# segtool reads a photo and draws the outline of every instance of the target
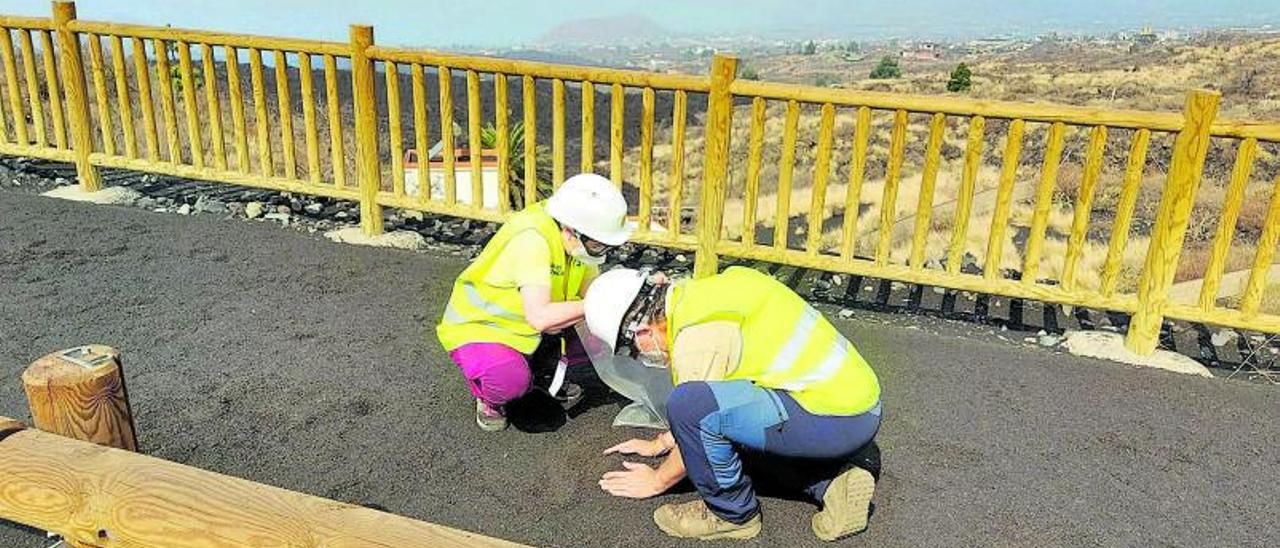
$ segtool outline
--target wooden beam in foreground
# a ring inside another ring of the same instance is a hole
[[[172,547],[241,546],[403,547],[412,546],[465,547],[519,546],[505,541],[387,513],[260,484],[122,450],[99,446],[36,430],[20,430],[0,437],[0,518],[60,534],[74,545],[110,547],[168,546]],[[20,423],[0,416],[1,429],[15,429]]]

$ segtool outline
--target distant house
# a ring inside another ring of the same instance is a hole
[[[943,59],[943,51],[939,44],[931,42],[923,42],[908,47],[901,50],[900,57],[904,59],[927,61],[935,61]]]
[[[1010,37],[989,37],[971,40],[965,44],[964,48],[968,54],[986,54],[997,53],[1016,50],[1020,42]]]
[[[1159,41],[1159,35],[1151,30],[1150,28],[1145,28],[1140,32],[1135,34],[1133,38],[1134,44],[1141,46],[1147,46],[1155,44]]]

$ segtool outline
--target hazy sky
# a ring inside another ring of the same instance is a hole
[[[523,0],[196,0],[79,0],[80,18],[171,25],[182,27],[341,40],[346,39],[348,22],[375,24],[378,42],[391,45],[510,45],[530,42],[564,20],[641,13],[669,30],[682,33],[759,32],[859,38],[906,37],[960,37],[1009,32],[1028,34],[1050,30],[1102,32],[1150,25],[1156,27],[1209,27],[1272,24],[1280,28],[1280,0],[907,0]],[[3,0],[0,13],[47,15],[51,4],[44,0]]]

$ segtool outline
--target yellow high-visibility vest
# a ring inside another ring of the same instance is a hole
[[[524,354],[533,354],[541,340],[541,333],[531,326],[525,318],[522,299],[518,287],[495,286],[486,281],[498,258],[513,237],[526,231],[537,231],[546,241],[550,251],[551,267],[551,301],[556,302],[579,299],[581,286],[589,267],[574,259],[567,259],[559,225],[544,210],[540,202],[511,217],[498,231],[474,261],[458,276],[442,319],[437,328],[437,336],[446,350],[451,351],[465,344],[477,342],[491,342],[507,345]]]
[[[740,325],[743,346],[739,363],[726,375],[725,380],[748,380],[761,387],[788,391],[802,407],[813,414],[849,416],[868,411],[879,401],[880,388],[876,375],[850,342],[816,310],[789,288],[772,277],[749,268],[731,267],[721,274],[701,279],[682,281],[673,288],[668,305],[668,349],[682,330],[708,321],[727,320]]]

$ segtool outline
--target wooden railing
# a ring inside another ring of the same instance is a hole
[[[805,249],[790,249],[785,230],[775,230],[772,246],[757,246],[748,229],[741,243],[720,241],[718,251],[722,254],[897,280],[1132,313],[1130,341],[1134,350],[1153,351],[1165,310],[1163,299],[1171,282],[1208,141],[1210,125],[1217,107],[1217,94],[1192,92],[1183,115],[895,95],[860,91],[808,88],[764,82],[735,81],[729,92],[753,101],[751,166],[757,166],[765,100],[787,101],[776,219],[788,218],[799,104],[820,103],[822,117]],[[1114,229],[1101,291],[1076,288],[1075,277],[1088,228],[1089,212],[1099,178],[1107,132],[1112,127],[1135,129],[1122,201],[1131,212],[1151,130],[1179,132],[1165,198],[1137,295],[1120,295],[1114,291],[1119,256],[1130,228],[1125,218]],[[877,241],[872,258],[853,257],[857,234],[857,214],[873,110],[890,110],[894,117],[881,204],[897,204],[909,112],[932,115],[910,256],[906,264],[890,264],[889,257],[896,207],[881,207]],[[1037,276],[1051,198],[1068,125],[1091,128],[1084,173],[1060,279],[1047,284]],[[1000,267],[1009,219],[1009,208],[1027,122],[1051,123],[1020,280],[1007,279]],[[949,116],[968,120],[968,138],[954,222],[944,269],[925,269],[923,250],[928,231],[944,127]],[[1003,157],[982,274],[966,275],[960,272],[976,182],[985,144],[986,120],[1008,120]],[[833,140],[832,127],[836,106],[857,108],[854,166],[850,173],[841,242],[837,254],[819,249],[829,162]],[[758,170],[750,169],[747,181],[746,217],[752,219]]]
[[[1280,333],[1280,317],[1261,309],[1275,246],[1280,238],[1280,196],[1273,192],[1246,288],[1237,306],[1225,307],[1217,292],[1259,150],[1280,142],[1280,124],[1219,120],[1216,93],[1192,91],[1181,114],[834,89],[735,79],[736,59],[716,55],[709,75],[678,75],[532,62],[378,46],[370,27],[352,26],[348,42],[288,39],[77,20],[73,3],[55,3],[53,19],[0,17],[0,59],[4,63],[0,153],[74,162],[84,189],[99,189],[98,167],[119,168],[357,201],[366,233],[381,233],[384,206],[493,221],[540,197],[575,171],[600,171],[633,191],[640,243],[695,251],[695,275],[713,274],[722,255],[1133,314],[1127,345],[1141,354],[1154,350],[1165,317]],[[1211,140],[1237,151],[1197,303],[1168,302]],[[1105,258],[1087,267],[1092,208],[1104,175],[1109,139],[1129,139]],[[1136,279],[1124,278],[1134,268],[1124,263],[1146,174],[1154,167],[1148,151],[1167,156],[1157,211],[1149,226],[1150,243]],[[1077,191],[1065,201],[1057,192],[1073,132],[1087,133]],[[462,140],[472,151],[497,150],[497,200],[485,199],[483,154],[471,153],[464,166],[456,153]],[[876,117],[890,119],[880,190],[865,197],[876,153]],[[1011,210],[1020,201],[1032,209],[1017,262],[1009,252]],[[1065,240],[1049,238],[1055,200],[1069,202],[1072,219]],[[947,149],[959,149],[958,188],[941,197]],[[768,129],[771,105],[783,110],[778,158],[764,156],[779,132]],[[985,155],[992,147],[1000,151],[993,187],[983,189]],[[763,172],[778,171],[770,211],[758,209],[767,187]],[[1064,245],[1058,274],[1045,272],[1049,244]],[[804,136],[802,113],[817,108],[816,136]],[[973,232],[989,213],[984,250],[972,246]],[[802,184],[798,151],[812,154],[812,173]],[[1034,179],[1034,191],[1021,201],[1014,190],[1022,179]],[[914,210],[899,213],[900,194],[915,191]],[[745,149],[735,148],[734,118],[745,126]],[[895,253],[895,229],[909,231],[904,253]],[[953,148],[946,134],[954,125],[968,134]],[[913,118],[928,127],[923,137],[911,140]],[[863,234],[859,218],[865,208],[876,215]],[[412,177],[404,158],[411,147],[418,161]],[[1084,268],[1096,269],[1097,284],[1080,280]],[[923,146],[918,173],[909,152]],[[726,220],[729,199],[743,214]],[[797,207],[805,212],[794,231],[790,222]],[[425,153],[440,142],[438,163]],[[1003,130],[1003,147],[987,143]],[[941,251],[927,251],[939,239],[947,240]]]

